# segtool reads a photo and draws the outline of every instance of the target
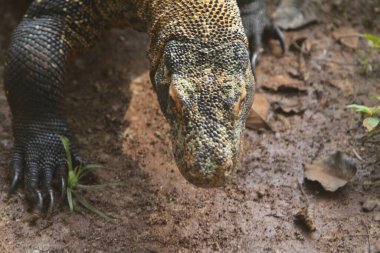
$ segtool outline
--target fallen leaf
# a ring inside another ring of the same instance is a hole
[[[265,88],[275,91],[283,91],[285,90],[306,92],[306,88],[304,82],[300,80],[292,78],[287,75],[280,74],[280,75],[273,76],[268,79],[263,81],[261,85],[264,89]]]
[[[313,181],[318,181],[326,191],[334,192],[348,183],[356,173],[357,169],[357,164],[356,160],[339,151],[337,151],[332,155],[321,161],[318,161],[312,164],[304,165],[304,175],[306,179]]]
[[[254,97],[254,101],[249,114],[246,121],[246,127],[252,129],[265,128],[269,128],[269,126],[267,122],[268,115],[269,113],[270,105],[264,94],[260,93],[255,93]]]
[[[280,100],[273,103],[273,107],[275,111],[284,112],[282,113],[291,114],[298,114],[303,112],[307,109],[306,108],[303,104],[300,98],[296,97],[294,98],[283,98]]]
[[[377,117],[367,117],[369,118],[365,118],[363,122],[363,126],[366,127],[368,132],[372,131],[374,129],[379,125],[380,121],[380,119]]]
[[[365,33],[364,36],[368,41],[369,43],[370,41],[371,46],[376,48],[380,49],[380,37],[377,36],[373,34]]]
[[[335,80],[330,80],[329,83],[335,87],[340,89],[344,94],[348,95],[352,95],[354,92],[354,86],[352,82],[348,79],[333,79]]]
[[[352,28],[348,27],[344,27],[338,29],[332,33],[334,39],[339,41],[344,45],[351,48],[356,49],[358,46],[359,39],[358,32]]]

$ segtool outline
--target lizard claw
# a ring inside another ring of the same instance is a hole
[[[47,215],[49,216],[53,213],[54,209],[55,201],[54,197],[54,193],[53,189],[49,189],[47,190],[48,204]]]
[[[15,154],[14,152],[13,157],[11,163],[11,184],[9,188],[8,195],[12,194],[17,188],[22,177],[23,166],[22,165],[22,157],[20,153],[19,153],[16,148]]]
[[[254,50],[254,52],[252,54],[251,60],[251,64],[252,72],[255,73],[255,68],[258,63],[262,53],[264,51],[263,48],[259,48],[261,49]]]
[[[264,50],[263,47],[263,41],[266,41],[270,39],[274,39],[278,40],[284,54],[286,51],[286,45],[283,33],[279,28],[272,23],[268,16],[266,12],[266,6],[264,1],[246,0],[247,1],[238,0],[238,4],[240,9],[242,20],[246,35],[248,39],[251,58],[251,66],[254,74],[255,67],[258,63],[261,55]]]
[[[274,39],[278,41],[279,41],[282,51],[282,52],[284,55],[287,51],[286,45],[285,38],[283,33],[279,27],[275,25],[272,25],[265,27],[264,32],[265,39]]]
[[[63,202],[65,198],[66,194],[67,185],[66,181],[66,177],[63,175],[61,176],[60,177],[60,187],[59,185],[60,191],[59,202],[60,206]]]

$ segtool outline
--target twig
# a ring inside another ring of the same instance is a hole
[[[307,205],[309,205],[309,199],[304,191],[302,186],[300,182],[297,180],[298,186],[304,198],[306,199]]]
[[[329,62],[334,63],[339,65],[350,66],[356,66],[359,64],[352,63],[342,62],[333,60],[325,59],[315,59],[316,62]]]
[[[354,147],[352,150],[355,155],[358,159],[358,160],[363,161],[363,159],[358,153]]]
[[[314,205],[311,205],[307,196],[302,187],[300,182],[297,179],[298,185],[303,196],[306,200],[306,205],[302,208],[295,214],[295,218],[303,223],[310,232],[312,232],[316,230],[316,226],[314,220],[315,214]]]

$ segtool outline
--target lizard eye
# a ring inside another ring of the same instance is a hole
[[[175,110],[179,113],[182,114],[182,106],[180,98],[178,94],[178,92],[176,88],[172,85],[170,85],[169,90],[169,97],[171,101],[171,103],[170,104],[175,106]]]

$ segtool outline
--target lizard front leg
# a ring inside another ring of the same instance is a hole
[[[272,38],[279,41],[283,52],[286,50],[285,41],[283,34],[279,28],[272,23],[267,14],[266,9],[266,4],[265,0],[237,0],[245,31],[249,41],[249,45],[251,53],[251,59],[252,69],[254,70],[259,60],[260,56],[263,51],[263,39],[268,39]]]
[[[78,20],[94,21],[90,6],[76,6],[73,2],[65,1],[35,1],[30,7],[24,18],[15,31],[6,57],[5,70],[5,90],[12,114],[13,128],[15,142],[10,171],[11,181],[10,192],[14,191],[17,185],[24,179],[24,188],[36,211],[41,212],[53,210],[57,194],[53,186],[56,181],[59,185],[61,199],[65,196],[66,188],[67,167],[65,157],[65,152],[59,136],[66,136],[72,141],[71,135],[62,106],[63,91],[65,68],[69,55],[80,51],[88,45],[97,35],[81,28],[80,24],[71,15],[68,19],[65,13],[79,13]],[[78,156],[73,154],[74,161]]]

